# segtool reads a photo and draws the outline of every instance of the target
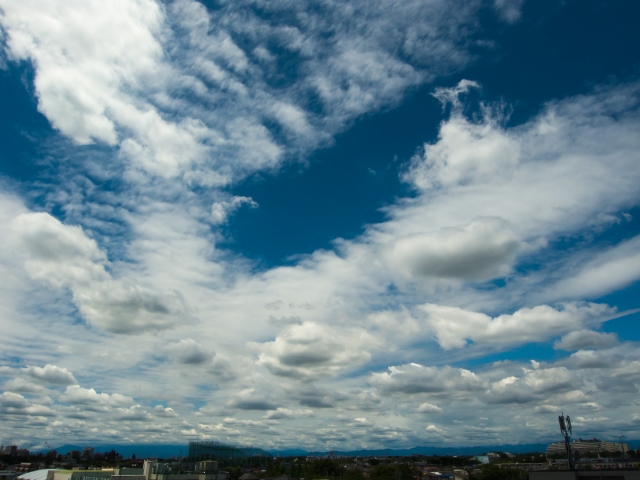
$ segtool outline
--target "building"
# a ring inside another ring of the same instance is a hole
[[[549,463],[502,463],[498,465],[501,468],[513,468],[528,471],[545,470],[549,469]]]
[[[227,466],[234,466],[259,464],[266,463],[271,454],[261,449],[250,446],[240,446],[223,444],[218,442],[210,441],[203,441],[199,442],[189,442],[188,461],[192,463],[200,462],[206,460],[213,460],[219,463],[220,467]]]
[[[20,480],[47,480],[48,472],[53,470],[51,469],[38,469],[40,470],[29,471],[31,472],[21,474],[18,478]]]
[[[173,473],[170,466],[166,464],[145,460],[142,475],[120,476],[112,476],[110,480],[230,480],[230,473],[219,469],[219,463],[216,461],[201,461],[196,463],[196,471],[188,473]],[[88,479],[76,479],[79,480],[90,480]]]
[[[92,447],[84,447],[83,449],[82,447],[81,456],[83,458],[91,458],[94,454],[94,448]]]
[[[0,448],[0,455],[9,455],[13,457],[16,457],[18,448],[16,445],[8,445],[8,446]]]
[[[574,452],[583,453],[611,453],[620,452],[625,455],[629,449],[628,443],[614,442],[602,441],[595,438],[588,440],[580,439],[571,442],[571,447]],[[546,452],[547,455],[552,455],[561,454],[566,455],[566,450],[564,442],[556,442],[548,445]]]
[[[19,476],[20,474],[19,472],[3,470],[0,470],[0,480],[13,480]]]
[[[23,462],[16,466],[14,466],[14,470],[18,472],[29,472],[44,469],[45,465],[44,463],[40,462]]]
[[[252,473],[248,473],[250,472],[242,474],[239,478],[239,480],[258,480],[258,477]]]
[[[535,471],[529,472],[529,480],[640,480],[640,471],[636,470],[613,470],[611,471],[553,471],[537,472]]]

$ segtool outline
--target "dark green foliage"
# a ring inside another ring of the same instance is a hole
[[[233,480],[237,480],[241,475],[242,473],[241,474],[242,471],[240,467],[232,467],[227,470],[228,471],[229,471],[231,479]]]
[[[336,461],[328,459],[319,459],[313,461],[309,466],[309,472],[316,476],[322,476],[325,478],[340,476],[342,471],[342,469]]]
[[[262,472],[259,476],[265,478],[278,477],[286,474],[286,470],[282,460],[276,459],[272,461],[268,462],[266,472]]]
[[[474,474],[472,480],[529,480],[528,472],[519,469],[509,468],[501,468],[497,465],[489,465],[482,467],[482,468],[480,473]]]
[[[363,475],[361,469],[351,468],[344,468],[341,464],[352,464],[353,460],[346,459],[339,462],[328,459],[318,459],[307,463],[304,459],[297,459],[299,461],[291,460],[291,468],[290,475],[296,478],[303,478],[310,480],[323,478],[338,480],[363,480]]]
[[[344,469],[342,472],[342,478],[345,480],[362,480],[363,478],[363,474],[361,470],[357,469]]]
[[[412,480],[414,476],[414,473],[409,465],[405,464],[401,464],[397,465],[379,465],[373,469],[370,476],[371,480]]]
[[[377,465],[371,472],[370,476],[371,480],[397,480],[397,474],[396,470],[393,466],[389,465]]]
[[[460,466],[468,466],[473,465],[476,463],[471,457],[461,456],[444,456],[432,455],[434,456],[429,456],[425,459],[429,462],[428,463],[440,465],[447,467]]]
[[[511,460],[512,462],[525,463],[546,463],[547,459],[546,454],[537,452],[532,453],[516,454],[516,458]]]

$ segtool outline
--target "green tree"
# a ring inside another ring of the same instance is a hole
[[[487,465],[482,468],[480,473],[474,475],[472,480],[528,480],[528,472],[519,469],[509,468],[501,468],[496,465]]]
[[[377,465],[371,472],[370,476],[371,480],[398,480],[397,476],[397,472],[395,467],[391,465]]]

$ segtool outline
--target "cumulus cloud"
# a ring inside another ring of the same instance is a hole
[[[47,406],[38,404],[28,400],[23,395],[7,391],[0,394],[0,413],[7,415],[34,416],[55,416],[56,412]]]
[[[150,329],[161,329],[170,327],[181,321],[186,322],[191,319],[183,295],[176,291],[161,293],[139,285],[127,278],[113,279],[104,266],[108,264],[106,255],[93,239],[89,238],[80,226],[66,225],[47,213],[27,213],[16,216],[10,224],[12,246],[24,259],[24,267],[31,277],[57,288],[70,288],[73,293],[73,300],[83,317],[91,323],[103,329],[117,333],[137,333]]]
[[[558,350],[565,350],[570,351],[588,349],[599,349],[608,348],[618,343],[617,335],[614,333],[604,333],[591,330],[581,330],[571,332],[564,336],[559,340],[554,343],[554,348]]]
[[[237,378],[237,376],[230,362],[220,357],[216,357],[208,369],[208,372],[212,374],[218,381],[224,381],[226,382],[231,381]]]
[[[412,183],[415,187],[421,190],[459,186],[501,184],[511,179],[520,160],[522,148],[518,140],[502,129],[488,111],[487,116],[482,122],[474,123],[463,116],[458,110],[454,110],[450,119],[441,126],[437,142],[424,145],[422,154],[414,156],[409,169],[404,176],[405,181]],[[470,84],[463,81],[458,87],[452,90],[437,90],[436,95],[443,100],[453,102],[454,106],[460,105],[457,100],[460,93],[468,90]]]
[[[210,424],[199,424],[198,427],[202,432],[209,433],[215,433],[228,435],[235,436],[243,434],[240,430],[228,427],[222,424],[208,425]],[[193,429],[189,431],[184,431],[183,432],[186,436],[188,432],[189,435],[197,435],[196,431],[197,430]]]
[[[253,389],[247,389],[240,392],[234,398],[229,401],[228,405],[231,407],[243,410],[275,410],[277,407],[272,399],[268,398],[264,393],[252,388]]]
[[[443,409],[434,404],[428,403],[421,403],[417,409],[418,412],[423,413],[440,413],[444,410]]]
[[[552,368],[529,370],[521,377],[510,376],[493,383],[484,400],[490,403],[528,403],[533,402],[552,392],[556,394],[565,391],[574,389],[581,385],[579,379],[570,371],[564,367],[552,367]]]
[[[558,310],[546,305],[518,310],[512,314],[507,314],[492,318],[486,314],[470,311],[455,307],[448,307],[431,304],[422,305],[418,308],[427,315],[427,322],[432,328],[439,343],[444,349],[461,348],[467,344],[467,340],[471,340],[475,343],[496,344],[512,344],[542,341],[556,334],[587,325],[598,324],[614,315],[616,310],[606,305],[588,303],[590,304],[565,304]]]
[[[37,380],[47,384],[56,385],[76,385],[78,382],[70,371],[65,368],[58,367],[54,365],[48,364],[45,367],[29,366],[21,370],[28,375]]]
[[[291,419],[305,417],[311,417],[315,414],[312,410],[308,409],[290,409],[281,407],[275,410],[267,412],[264,417],[266,419],[272,420],[287,419]]]
[[[484,280],[506,275],[510,272],[513,263],[518,252],[522,247],[522,242],[505,221],[498,218],[481,218],[462,228],[450,228],[441,230],[433,234],[420,234],[398,239],[386,255],[390,264],[402,270],[415,279],[424,278],[435,278],[469,280]]]
[[[4,390],[14,392],[20,393],[35,394],[43,394],[47,392],[47,389],[40,385],[29,382],[22,378],[14,378],[4,383],[3,388]]]
[[[73,385],[66,388],[65,392],[59,399],[67,404],[83,406],[86,409],[112,407],[122,407],[134,404],[133,398],[117,393],[112,394],[104,393],[97,393],[95,389],[86,389],[78,385]]]
[[[569,358],[565,360],[565,364],[571,368],[580,369],[609,369],[621,366],[622,356],[607,352],[606,354],[602,351],[593,350],[593,349],[591,350],[580,350],[572,354]],[[574,340],[579,341],[584,339],[578,337]],[[586,340],[593,340],[593,338],[587,338]],[[568,347],[572,345],[567,345]]]
[[[139,422],[147,422],[153,420],[153,416],[147,412],[139,405],[135,405],[128,408],[118,408],[118,420],[130,421]]]
[[[326,326],[310,322],[306,322],[300,325],[293,324],[278,335],[274,341],[253,345],[260,353],[257,365],[264,365],[272,374],[285,377],[304,379],[315,379],[343,369],[356,366],[369,360],[371,354],[364,348],[376,346],[377,340],[364,330],[331,328]]]
[[[276,318],[272,315],[270,315],[267,320],[267,324],[278,327],[282,327],[290,325],[301,325],[302,321],[300,317],[296,316],[292,316],[288,317],[284,316]]]
[[[486,382],[469,370],[455,368],[448,366],[440,368],[420,365],[412,363],[407,365],[389,367],[389,372],[373,373],[368,381],[380,390],[380,392],[386,395],[397,393],[411,394],[428,393],[437,394],[443,396],[455,396],[459,393],[483,391],[486,387]]]
[[[164,407],[161,405],[156,405],[153,411],[155,416],[166,417],[177,417],[178,415],[172,408],[168,407]]]
[[[210,362],[215,355],[193,339],[185,339],[170,345],[167,349],[172,357],[174,357],[176,361],[182,364],[193,365],[199,365],[208,362]]]
[[[436,426],[436,425],[431,424],[426,427],[426,431],[438,434],[443,434],[447,433],[447,430]]]

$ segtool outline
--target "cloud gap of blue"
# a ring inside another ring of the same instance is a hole
[[[283,263],[292,255],[310,253],[319,248],[330,248],[333,238],[352,238],[362,233],[365,225],[385,220],[379,208],[393,202],[395,198],[412,195],[409,188],[398,180],[398,173],[407,161],[424,143],[436,141],[438,126],[444,117],[440,106],[431,95],[436,86],[451,86],[464,77],[478,81],[484,90],[469,96],[467,115],[477,115],[477,101],[492,102],[503,100],[512,111],[507,125],[511,127],[525,122],[538,113],[545,103],[570,95],[590,92],[596,83],[635,75],[634,58],[640,59],[640,45],[632,40],[640,13],[640,6],[616,4],[604,7],[598,1],[574,2],[559,7],[543,2],[527,2],[523,18],[515,28],[505,27],[500,31],[495,54],[454,76],[414,90],[399,107],[363,117],[347,132],[337,136],[334,146],[312,154],[308,160],[311,166],[306,170],[298,165],[289,165],[275,177],[258,173],[236,187],[234,193],[253,197],[260,205],[260,209],[239,211],[230,222],[234,249],[250,258],[260,259],[267,267]],[[581,52],[581,45],[593,46],[593,51]],[[490,12],[485,12],[485,23],[489,22]]]

